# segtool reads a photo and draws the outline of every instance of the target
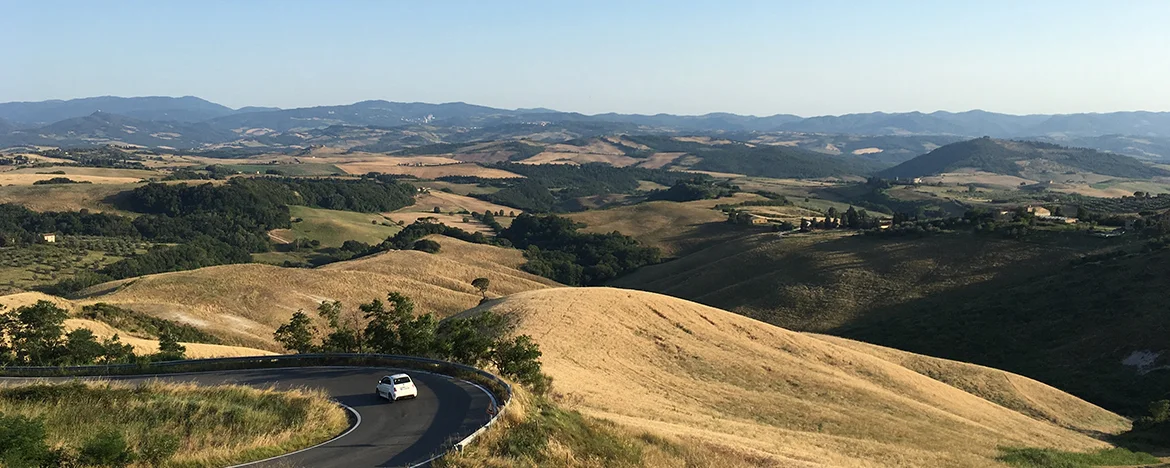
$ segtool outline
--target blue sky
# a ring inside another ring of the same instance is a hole
[[[1170,2],[1166,1],[792,1],[433,1],[0,1],[0,101],[58,99],[102,95],[195,95],[233,107],[249,105],[292,107],[349,103],[369,99],[433,102],[461,101],[506,108],[543,106],[566,111],[700,114],[718,111],[760,115],[792,113],[804,116],[876,111],[985,110],[1014,113],[1054,113],[1141,110],[1170,111]]]

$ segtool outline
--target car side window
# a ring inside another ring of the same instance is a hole
[[[390,383],[390,380],[392,380],[388,377],[383,377],[380,381],[379,383],[384,384]]]

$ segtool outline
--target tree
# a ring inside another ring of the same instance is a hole
[[[135,460],[135,454],[120,432],[102,432],[85,443],[80,451],[79,461],[85,466],[122,467],[127,466]]]
[[[1090,216],[1089,212],[1083,205],[1077,207],[1076,217],[1082,221],[1086,221]]]
[[[542,374],[539,359],[542,355],[537,344],[527,335],[521,335],[509,340],[504,340],[497,344],[492,356],[492,361],[502,375],[514,378],[520,382],[534,388],[540,392],[547,388],[547,378]]]
[[[473,280],[471,284],[475,289],[479,291],[486,301],[486,292],[490,286],[490,280],[484,277],[480,277]]]
[[[851,205],[845,214],[845,220],[846,226],[852,229],[861,229],[861,219],[857,210]]]
[[[297,353],[309,353],[314,349],[313,340],[316,329],[312,324],[311,318],[302,310],[298,310],[292,316],[289,322],[279,327],[274,334],[274,339],[283,345],[286,349],[294,351]]]
[[[159,335],[159,351],[156,356],[159,361],[172,361],[185,359],[185,354],[186,348],[176,340],[171,333],[164,331]]]
[[[437,206],[436,205],[433,209],[433,213],[438,214],[442,213],[441,207]]]
[[[379,353],[411,355],[429,355],[434,349],[437,322],[431,314],[414,317],[414,302],[406,296],[396,292],[390,292],[385,303],[376,299],[359,307],[369,321],[365,330],[365,336],[371,348]]]
[[[116,334],[106,340],[104,340],[102,344],[104,351],[102,358],[102,362],[107,364],[120,363],[127,363],[133,361],[135,357],[133,350],[133,346],[121,343],[119,335]]]
[[[329,326],[332,331],[324,339],[321,348],[327,352],[364,352],[364,340],[359,323],[359,315],[355,313],[345,314],[341,302],[337,301],[325,301],[318,308],[318,314],[327,320]]]
[[[68,317],[68,312],[47,301],[41,300],[34,304],[18,308],[13,313],[16,318],[5,321],[6,330],[16,362],[28,365],[47,365],[53,363],[63,352],[61,339],[64,329],[64,320]]]
[[[79,365],[87,365],[93,363],[106,354],[106,349],[103,344],[98,342],[93,332],[89,329],[79,328],[67,334],[65,341],[65,361],[70,364]]]

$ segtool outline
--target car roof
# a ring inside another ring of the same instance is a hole
[[[398,374],[394,374],[389,376],[389,377],[394,378],[405,377],[409,378],[410,377],[406,374],[404,373],[400,373]]]

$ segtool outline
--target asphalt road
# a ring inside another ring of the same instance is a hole
[[[338,402],[351,408],[360,416],[357,426],[344,436],[318,447],[271,460],[241,466],[270,468],[279,467],[387,467],[408,466],[427,460],[451,444],[465,438],[487,422],[490,417],[487,412],[492,400],[485,391],[467,382],[444,376],[390,368],[282,368],[152,376],[110,377],[110,380],[137,381],[154,379],[196,383],[205,385],[238,384],[261,387],[274,385],[278,388],[306,387],[322,389]],[[418,398],[391,403],[374,395],[374,388],[380,377],[399,372],[410,374],[418,389]]]

